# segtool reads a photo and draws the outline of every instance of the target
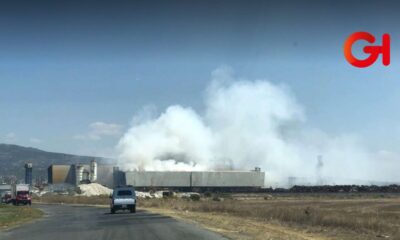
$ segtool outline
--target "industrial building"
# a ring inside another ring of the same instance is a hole
[[[96,161],[92,160],[90,164],[56,165],[51,165],[48,169],[48,182],[51,184],[63,184],[78,185],[84,183],[95,182],[111,188],[114,186],[114,167],[111,165],[98,165]]]
[[[53,184],[59,184],[68,183],[76,186],[76,182],[75,165],[51,165],[48,169],[48,183]]]
[[[162,189],[172,189],[186,191],[203,191],[210,190],[233,191],[250,191],[264,187],[265,177],[265,173],[258,168],[252,171],[195,171],[191,172],[179,171],[128,171],[124,172],[119,170],[119,168],[111,165],[98,165],[94,160],[89,164],[67,165],[51,165],[48,169],[48,182],[53,185],[58,184],[68,184],[74,186],[84,183],[88,183],[95,182],[111,188],[120,185],[131,185],[139,190]]]
[[[265,172],[261,172],[258,168],[254,171],[209,171],[187,172],[178,172],[170,171],[166,172],[158,171],[131,171],[125,172],[125,182],[127,185],[131,185],[138,189],[164,189],[197,190],[195,191],[210,190],[234,191],[258,189],[264,187],[265,176]]]

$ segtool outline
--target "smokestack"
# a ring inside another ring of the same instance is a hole
[[[322,155],[318,155],[317,158],[316,172],[317,178],[317,185],[323,185],[322,173],[322,169],[324,165],[323,162],[323,157]]]
[[[26,163],[25,166],[25,184],[33,185],[32,184],[32,163]]]

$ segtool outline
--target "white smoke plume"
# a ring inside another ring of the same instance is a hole
[[[141,113],[135,116],[131,127],[122,138],[117,146],[119,166],[126,170],[190,171],[227,169],[250,170],[257,166],[266,172],[266,186],[286,186],[289,177],[305,179],[303,183],[315,184],[323,179],[324,184],[340,184],[361,183],[357,180],[372,181],[395,181],[400,164],[391,153],[373,153],[367,150],[356,136],[352,135],[329,136],[320,130],[307,128],[305,124],[306,119],[304,110],[297,102],[287,86],[273,84],[265,80],[234,79],[231,68],[223,67],[213,71],[211,82],[205,94],[205,114],[199,114],[193,109],[176,105],[168,107],[161,115],[155,117]],[[319,154],[324,157],[323,167],[316,169]]]

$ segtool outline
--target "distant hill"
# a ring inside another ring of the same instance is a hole
[[[61,153],[49,152],[34,148],[15,145],[5,144],[0,144],[0,176],[7,176],[14,175],[18,177],[18,179],[23,179],[24,175],[24,164],[27,162],[31,162],[33,165],[33,177],[41,176],[46,177],[47,175],[47,168],[52,164],[67,164],[88,163],[94,159],[100,163],[105,163],[111,161],[109,159],[98,157],[87,156],[83,156]]]

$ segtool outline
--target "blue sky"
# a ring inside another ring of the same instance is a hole
[[[398,49],[400,38],[398,26],[400,5],[389,1],[309,1],[305,2],[211,1],[194,2],[182,1],[157,2],[111,1],[86,1],[82,3],[71,1],[45,2],[17,1],[9,4],[2,2],[0,8],[0,142],[5,142],[37,147],[47,150],[83,154],[112,155],[112,149],[129,125],[133,115],[146,105],[155,105],[159,111],[172,104],[190,106],[201,112],[203,107],[203,95],[212,71],[222,65],[231,66],[239,77],[251,79],[263,79],[288,85],[306,112],[308,125],[321,129],[331,134],[349,133],[358,135],[372,148],[394,151],[400,143],[399,80],[400,53]],[[354,68],[345,61],[342,51],[342,45],[347,36],[356,31],[368,31],[376,35],[379,43],[382,33],[392,34],[391,66],[383,67],[379,60],[372,67],[364,69]]]

